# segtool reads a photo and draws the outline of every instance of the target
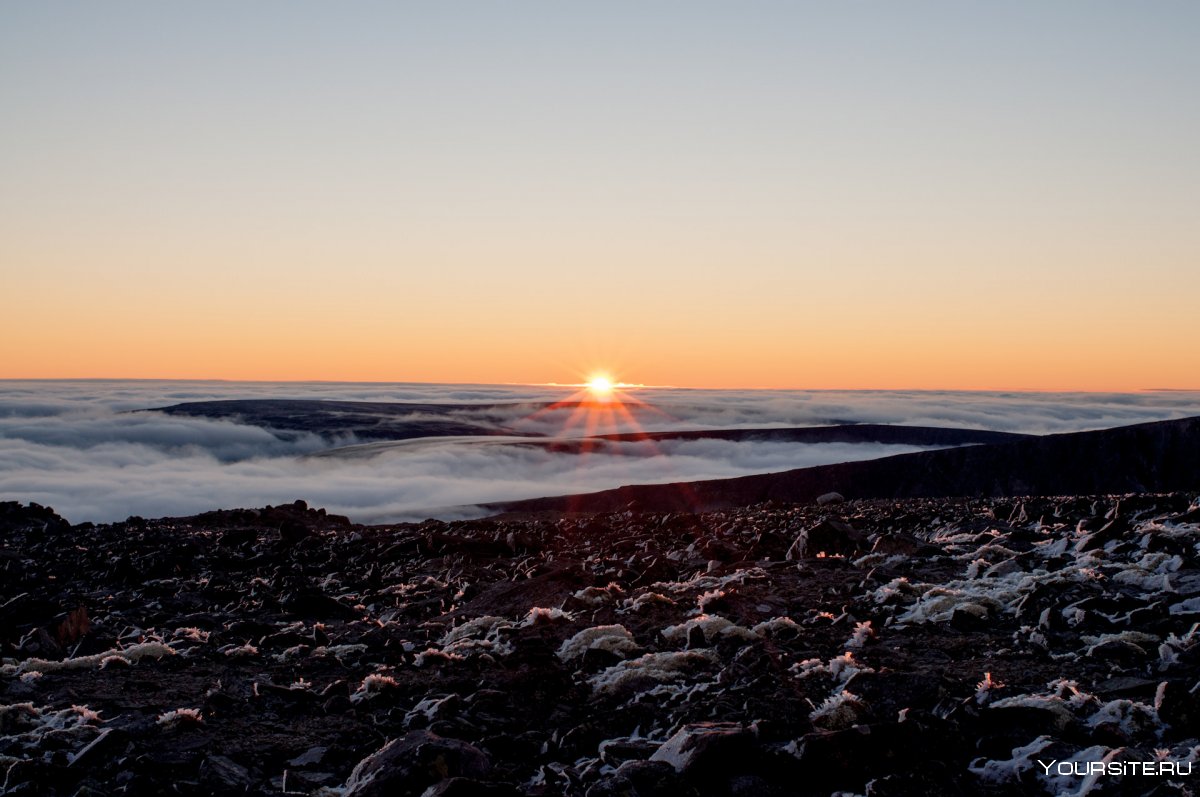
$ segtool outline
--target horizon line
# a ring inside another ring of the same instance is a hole
[[[614,387],[619,390],[658,390],[800,392],[892,392],[935,393],[993,393],[997,392],[1063,394],[1122,394],[1171,392],[1184,393],[1200,393],[1200,387],[1144,387],[1120,389],[1053,388],[1027,387],[832,387],[729,386],[721,387],[617,382]],[[513,387],[578,388],[585,384],[553,382],[411,381],[397,380],[309,379],[236,379],[216,377],[115,377],[0,377],[0,383],[15,382],[148,382],[252,384],[403,385]]]

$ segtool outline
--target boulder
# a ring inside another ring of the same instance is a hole
[[[674,797],[684,792],[680,789],[680,777],[669,763],[659,761],[649,760],[645,761],[627,761],[610,774],[606,776],[587,790],[586,797]]]
[[[690,778],[733,774],[746,762],[747,754],[754,747],[754,734],[738,723],[718,722],[702,722],[684,726],[655,751],[650,760],[668,763],[680,774]]]
[[[253,780],[248,770],[227,757],[218,755],[209,755],[201,764],[199,770],[200,781],[208,788],[230,794],[243,793],[252,785]]]
[[[826,519],[812,527],[801,531],[787,553],[786,559],[791,560],[817,557],[821,553],[829,555],[841,554],[849,556],[863,552],[866,547],[866,536],[844,521]]]
[[[427,730],[418,730],[392,740],[357,764],[346,782],[343,797],[401,797],[407,795],[417,796],[430,786],[452,777],[483,778],[490,772],[491,764],[487,755],[469,743],[439,736]]]

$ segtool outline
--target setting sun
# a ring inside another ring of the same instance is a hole
[[[596,375],[589,379],[587,383],[587,388],[594,397],[604,399],[610,397],[614,389],[614,384],[611,379],[603,375]]]

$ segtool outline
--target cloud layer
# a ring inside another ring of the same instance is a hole
[[[267,430],[228,421],[129,411],[188,401],[227,398],[288,398],[465,403],[495,402],[560,400],[570,389],[520,386],[130,382],[0,382],[0,500],[36,501],[51,506],[74,522],[190,514],[215,508],[275,504],[300,498],[363,522],[470,516],[474,503],[603,489],[624,484],[726,477],[902,453],[912,447],[838,444],[822,445],[704,440],[620,444],[611,455],[578,456],[519,446],[438,441],[395,449],[371,458],[308,457],[331,444],[312,434],[281,439]],[[638,425],[651,429],[809,425],[839,420],[949,426],[1041,433],[1082,430],[1200,414],[1200,393],[1081,394],[723,391],[653,389],[636,393],[655,410],[636,412]],[[534,414],[520,408],[505,419],[531,434],[583,433],[582,424],[567,425],[570,411]],[[630,429],[625,422],[599,425],[594,432]]]

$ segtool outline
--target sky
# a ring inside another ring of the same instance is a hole
[[[531,383],[578,381],[601,369],[626,382],[694,387],[1119,391],[1200,387],[1200,223],[1200,47],[1200,6],[1193,2],[908,2],[404,3],[220,2],[3,3],[0,14],[0,378],[136,378]]]

